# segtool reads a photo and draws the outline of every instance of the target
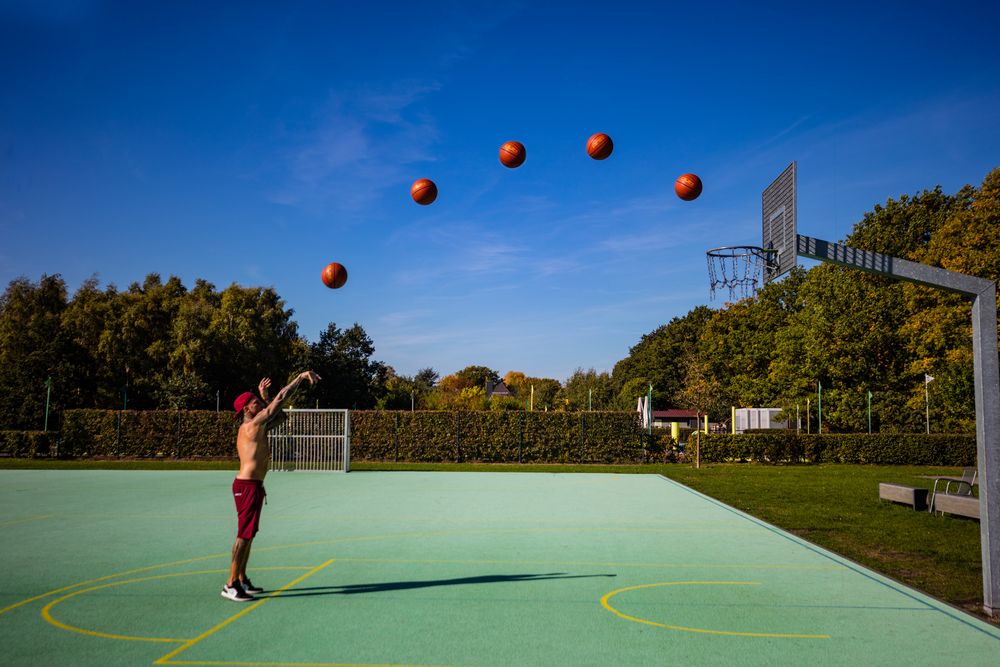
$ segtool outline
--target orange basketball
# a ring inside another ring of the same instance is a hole
[[[613,144],[612,140],[607,134],[601,133],[596,133],[589,138],[586,148],[589,155],[596,160],[603,160],[610,156],[613,150]]]
[[[323,270],[321,276],[323,282],[328,288],[335,289],[342,287],[347,282],[347,272],[344,266],[336,262],[334,262],[327,265]]]
[[[501,146],[499,152],[499,158],[502,164],[509,168],[516,168],[523,164],[526,158],[526,151],[524,146],[520,142],[514,141],[508,141]]]
[[[438,192],[437,186],[434,182],[426,178],[420,178],[415,181],[411,187],[411,195],[414,201],[421,205],[428,205],[434,202],[437,196]]]
[[[686,173],[677,178],[675,185],[675,191],[678,197],[686,201],[691,201],[697,198],[702,192],[702,181],[698,176],[690,173]]]

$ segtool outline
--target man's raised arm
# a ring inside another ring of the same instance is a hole
[[[292,397],[299,387],[302,382],[307,380],[313,385],[321,379],[314,371],[306,371],[301,373],[287,385],[278,392],[278,393],[265,409],[260,412],[253,418],[253,422],[259,425],[266,423],[279,413],[286,401]]]

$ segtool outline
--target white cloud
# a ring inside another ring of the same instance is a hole
[[[281,172],[277,184],[268,195],[272,202],[322,213],[334,210],[357,212],[369,205],[387,188],[396,187],[407,179],[407,165],[433,160],[433,147],[439,137],[435,122],[419,110],[419,103],[428,95],[438,90],[439,85],[408,81],[381,88],[374,87],[333,92],[328,102],[318,114],[312,127],[290,137],[279,158]]]

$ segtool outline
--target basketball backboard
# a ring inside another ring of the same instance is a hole
[[[789,271],[796,265],[797,222],[796,197],[796,162],[793,161],[762,193],[762,248],[775,251],[768,265],[764,269],[764,279],[765,283],[775,280]]]

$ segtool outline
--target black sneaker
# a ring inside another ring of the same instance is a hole
[[[261,588],[254,585],[249,578],[245,578],[239,581],[239,582],[246,593],[250,594],[258,594],[264,592],[264,589]]]
[[[221,592],[221,596],[230,600],[238,602],[243,602],[252,601],[254,598],[246,592],[239,581],[235,581],[232,585],[224,585]]]

